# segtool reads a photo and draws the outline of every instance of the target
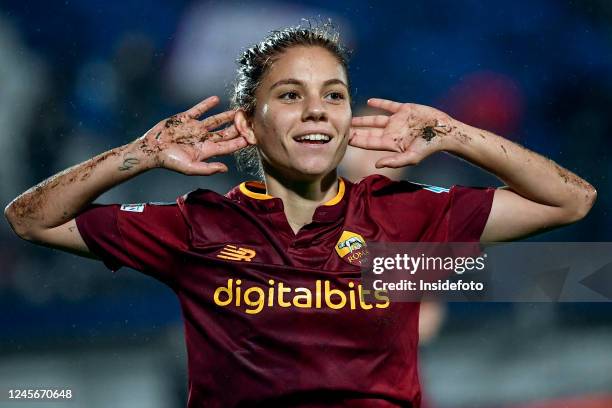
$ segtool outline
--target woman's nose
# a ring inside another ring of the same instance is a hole
[[[327,120],[327,113],[323,104],[318,98],[311,98],[306,102],[302,118],[303,122],[304,121],[312,120],[317,121]]]

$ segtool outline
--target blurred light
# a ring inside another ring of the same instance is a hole
[[[518,84],[512,79],[502,74],[488,71],[473,72],[466,76],[456,85],[451,88],[440,104],[445,111],[455,118],[470,125],[489,130],[507,137],[517,130],[520,126],[524,110],[523,93]]]
[[[231,2],[223,3],[196,3],[186,11],[177,31],[176,38],[169,62],[167,74],[168,78],[169,90],[178,101],[191,101],[200,99],[205,95],[216,94],[221,95],[228,91],[233,80],[237,66],[235,61],[241,51],[259,41],[272,30],[303,23],[301,18],[330,18],[341,32],[341,36],[346,43],[349,37],[350,24],[327,10],[317,9],[298,4],[268,1],[270,2],[241,3],[239,8]]]

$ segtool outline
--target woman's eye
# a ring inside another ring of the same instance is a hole
[[[280,99],[290,100],[294,100],[298,98],[299,96],[296,92],[292,91],[288,92],[287,92],[280,95]]]
[[[341,100],[345,99],[344,96],[344,94],[340,92],[332,92],[328,94],[327,97],[333,100]]]

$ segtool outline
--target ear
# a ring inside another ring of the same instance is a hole
[[[236,113],[234,119],[234,124],[240,135],[245,138],[250,145],[255,145],[257,143],[252,126],[248,119],[244,110],[240,109]]]

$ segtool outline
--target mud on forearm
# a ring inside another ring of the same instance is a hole
[[[559,189],[562,193],[555,194],[556,202],[550,199],[538,202],[550,205],[564,205],[559,200],[565,196],[577,206],[591,207],[596,197],[595,188],[589,183],[571,171],[562,167],[552,160],[517,143],[508,140],[491,132],[484,130],[467,126],[451,127],[451,131],[458,146],[467,147],[474,141],[476,144],[485,143],[492,149],[486,149],[498,157],[498,151],[502,156],[482,162],[474,162],[464,155],[465,150],[460,148],[453,151],[454,154],[479,166],[499,176],[499,164],[508,163],[514,163],[513,166],[520,166],[520,170],[523,174],[530,169],[545,172],[542,177],[534,177],[529,184],[522,183],[521,186],[514,186],[516,191],[526,194],[530,197],[536,196],[535,192],[543,189],[536,188],[533,180],[545,180],[547,186],[562,185],[566,188]],[[509,184],[510,177],[504,177],[504,181]],[[510,173],[505,174],[513,174],[519,170],[515,169]]]
[[[82,163],[75,165],[52,176],[24,192],[10,203],[5,212],[14,229],[36,227],[51,228],[62,224],[73,218],[84,207],[108,189],[134,176],[139,168],[143,171],[142,158],[138,152],[134,153],[131,145],[126,145],[108,151]]]

